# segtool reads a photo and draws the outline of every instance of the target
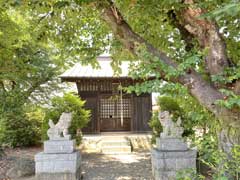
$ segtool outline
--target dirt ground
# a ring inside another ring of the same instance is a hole
[[[34,159],[34,155],[42,150],[41,147],[33,147],[29,148],[24,148],[6,149],[4,150],[4,154],[2,158],[0,158],[0,180],[10,180],[10,178],[6,176],[7,170],[9,170],[17,158],[21,157],[23,158],[27,158]]]
[[[148,153],[141,153],[137,152],[135,153],[123,155],[107,155],[95,154],[89,153],[91,154],[83,154],[83,160],[82,164],[83,166],[83,172],[82,170],[83,179],[90,180],[151,180],[151,167],[150,154]]]
[[[152,180],[151,171],[150,152],[135,152],[130,154],[116,155],[107,155],[92,153],[88,153],[84,152],[86,153],[82,153],[82,179],[85,180]],[[13,165],[15,157],[21,157],[34,158],[34,155],[43,150],[39,147],[35,147],[31,148],[27,148],[7,149],[4,156],[0,161],[0,180],[10,180],[6,175],[7,170]],[[34,177],[27,177],[17,180],[34,180]]]

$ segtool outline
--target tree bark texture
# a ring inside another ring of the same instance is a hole
[[[201,18],[202,17],[200,16],[207,12],[205,12],[201,8],[191,7],[194,3],[193,4],[193,0],[185,0],[185,4],[189,6],[181,12],[181,18],[179,18],[181,22],[181,23],[189,33],[196,37],[199,43],[202,48],[207,50],[208,52],[206,58],[206,68],[207,72],[211,75],[218,75],[222,73],[224,69],[224,68],[229,67],[229,61],[227,57],[226,46],[224,41],[220,33],[219,32],[219,28],[216,22],[212,20],[211,21]]]

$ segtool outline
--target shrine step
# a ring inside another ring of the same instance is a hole
[[[101,134],[89,135],[85,135],[84,134],[82,143],[80,147],[82,151],[90,153],[90,152],[97,153],[101,153],[102,151],[101,149],[105,147],[112,146],[129,146],[131,147],[131,151],[149,151],[151,148],[151,135],[147,133],[140,133],[136,134],[132,133],[103,133]]]
[[[102,147],[101,149],[101,153],[106,154],[128,154],[132,152],[131,150],[131,146],[110,146],[108,147]]]
[[[132,149],[130,141],[125,138],[121,137],[117,137],[117,138],[112,137],[110,138],[103,138],[101,141],[101,152],[105,154],[120,154],[131,153],[132,151]]]
[[[103,147],[108,146],[131,146],[130,142],[128,141],[123,140],[125,141],[122,140],[111,141],[109,140],[104,140],[101,142],[101,146]]]

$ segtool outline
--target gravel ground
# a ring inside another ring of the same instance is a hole
[[[91,153],[82,153],[82,179],[85,180],[152,180],[151,175],[151,169],[150,154],[145,152],[135,152],[130,154],[114,155],[107,155]],[[12,149],[7,150],[5,155],[0,161],[0,180],[10,180],[6,176],[6,171],[10,168],[14,158],[19,157],[26,157],[33,158],[37,152],[41,151],[41,148],[37,147],[36,148]],[[17,180],[34,180],[34,177],[27,177]]]

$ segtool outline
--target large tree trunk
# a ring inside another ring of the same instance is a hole
[[[102,18],[108,25],[112,30],[114,34],[130,52],[137,55],[136,51],[139,44],[145,45],[148,51],[154,56],[158,57],[160,62],[161,61],[174,68],[178,66],[176,62],[172,59],[168,57],[165,53],[158,49],[157,49],[140,36],[134,32],[127,22],[123,18],[123,17],[112,1],[108,1],[104,3],[98,3],[97,6],[102,12]],[[221,120],[225,123],[231,126],[231,124],[235,126],[240,123],[239,120],[239,112],[235,112],[218,106],[214,103],[218,100],[224,99],[223,94],[218,91],[218,89],[208,82],[203,79],[198,73],[193,70],[190,70],[183,75],[178,77],[177,81],[188,88],[191,95],[197,99],[201,105],[205,107],[210,111],[215,114],[217,118]],[[199,35],[195,34],[198,38],[203,47],[209,47],[211,51],[210,50],[207,59],[207,66],[210,74],[213,75],[220,74],[225,67],[229,65],[227,60],[225,47],[224,42],[220,36],[217,27],[215,23],[209,25],[207,24],[208,29],[203,31],[208,31],[207,36],[205,32]],[[189,16],[193,14],[188,8],[184,17],[189,25],[189,27],[185,26],[187,30],[191,31],[193,28],[193,23],[195,26],[199,25],[194,23],[191,18],[196,18]],[[203,24],[202,28],[206,26]],[[201,24],[202,22],[196,21]],[[239,138],[237,141],[239,144]]]
[[[219,32],[219,29],[217,23],[212,20],[211,21],[201,18],[201,14],[202,15],[207,12],[205,12],[200,8],[194,8],[190,6],[193,4],[193,0],[185,0],[185,4],[189,4],[189,7],[181,11],[181,18],[179,18],[179,19],[181,23],[189,33],[196,37],[200,45],[203,49],[207,49],[208,51],[206,58],[206,68],[207,72],[211,75],[218,75],[222,73],[226,67],[229,67],[229,61],[227,58],[226,46],[224,41]]]

